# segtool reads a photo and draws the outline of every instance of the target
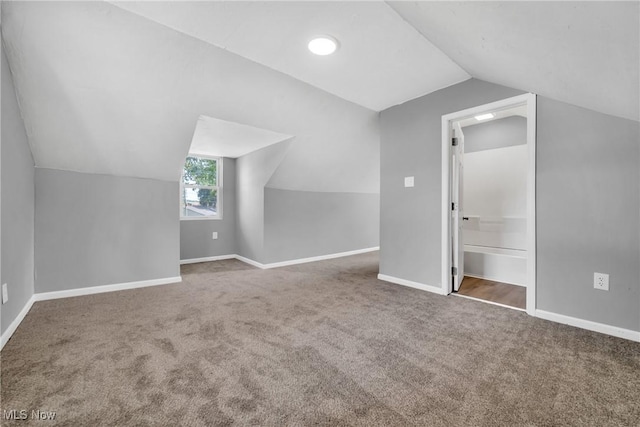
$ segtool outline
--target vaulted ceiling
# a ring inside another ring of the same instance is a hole
[[[301,147],[314,145],[314,155],[328,161],[332,151],[345,149],[345,158],[335,166],[350,170],[358,152],[372,145],[363,141],[357,123],[369,123],[375,112],[473,77],[535,93],[609,114],[639,121],[640,10],[637,2],[213,2],[2,2],[2,35],[36,165],[50,168],[161,179],[177,179],[200,116],[294,136]],[[339,40],[340,48],[333,56],[317,57],[306,51],[307,42],[315,34],[330,34]],[[305,160],[305,152],[292,150],[292,164]],[[354,166],[351,179],[359,179],[365,172]],[[324,131],[321,141],[308,135]],[[364,139],[375,138],[369,128]]]
[[[372,110],[378,111],[461,81],[468,79],[469,75],[385,3],[381,1],[355,2],[332,1],[324,2],[215,2],[113,2],[118,6],[171,28],[279,71]],[[313,35],[328,34],[340,40],[340,50],[330,58],[310,54],[306,46]]]
[[[640,120],[640,2],[591,1],[505,2],[468,2],[390,2],[391,7],[456,63],[475,78],[535,93],[601,112],[634,120]]]

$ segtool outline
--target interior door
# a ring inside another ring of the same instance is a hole
[[[456,122],[452,127],[452,184],[451,188],[452,212],[451,222],[452,250],[452,276],[453,290],[458,291],[464,277],[464,255],[463,232],[463,176],[464,136],[460,124]]]

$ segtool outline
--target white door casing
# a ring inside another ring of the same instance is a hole
[[[454,282],[452,274],[453,259],[452,216],[451,212],[452,194],[451,188],[453,184],[452,169],[453,165],[451,140],[453,132],[452,123],[484,113],[525,105],[527,113],[527,129],[526,133],[528,157],[527,188],[527,275],[526,313],[534,316],[536,312],[536,208],[535,197],[536,187],[535,183],[536,171],[536,95],[531,93],[521,95],[447,114],[442,116],[442,160],[441,164],[442,180],[441,203],[442,210],[441,223],[441,292],[446,295],[454,290]]]

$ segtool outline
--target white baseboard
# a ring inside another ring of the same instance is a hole
[[[34,294],[27,302],[21,311],[0,338],[0,350],[4,347],[36,301],[41,301],[95,294],[115,291],[131,289],[162,285],[181,282],[182,278],[179,276],[165,278],[89,287],[58,291],[39,293]],[[185,264],[214,261],[228,259],[236,259],[261,269],[267,269],[343,257],[353,255],[379,250],[379,247],[372,247],[363,249],[313,257],[267,264],[263,264],[245,257],[235,254],[209,257],[193,259],[181,260],[179,264]]]
[[[36,300],[34,295],[32,295],[18,315],[9,326],[6,330],[1,336],[0,341],[0,351],[4,347],[25,317],[33,305]]]
[[[377,279],[388,282],[418,289],[434,293],[441,295],[447,295],[441,287],[424,284],[395,277],[382,274],[378,274]]]
[[[0,351],[4,347],[32,307],[34,302],[62,298],[138,288],[182,282],[182,278],[179,276],[166,278],[149,280],[68,290],[34,294],[27,302],[20,312],[0,338]],[[534,316],[547,320],[601,333],[633,341],[640,342],[640,332],[563,315],[537,309]],[[441,295],[445,295],[444,291],[439,287],[420,283],[378,273],[378,279],[384,281],[423,290]],[[234,258],[263,269],[272,268],[284,263],[262,264],[242,256],[234,255],[224,259]],[[286,261],[287,265],[291,265],[295,263],[312,262],[307,259]],[[349,255],[332,254],[321,258],[328,259]],[[357,254],[371,251],[376,249],[357,250]]]
[[[261,269],[268,269],[288,266],[306,263],[326,260],[355,255],[379,250],[379,247],[371,247],[362,249],[325,255],[291,260],[273,263],[264,264],[248,258],[238,255],[234,256],[236,259]]]
[[[199,258],[180,260],[180,265],[196,263],[208,262],[215,261],[231,259],[233,259],[237,258],[237,255],[233,254],[229,254],[227,255],[215,256]]]
[[[374,247],[331,254],[312,257],[291,260],[273,263],[264,264],[264,268],[268,269],[294,265],[299,264],[314,262],[350,256],[365,253],[371,252],[379,250],[379,245],[378,247]]]
[[[162,285],[181,282],[182,278],[180,276],[116,284],[88,287],[68,290],[39,293],[32,295],[18,315],[3,334],[0,339],[0,350],[4,347],[27,314],[35,302],[56,299],[79,296],[109,292],[123,290],[139,288]]]
[[[635,331],[613,326],[581,319],[537,309],[534,316],[547,320],[572,326],[613,336],[638,342],[640,342],[640,331]]]
[[[175,277],[172,277],[140,281],[129,282],[117,284],[105,285],[88,287],[58,291],[39,293],[34,294],[35,301],[40,301],[63,298],[95,294],[116,291],[141,288],[182,282],[180,275]]]
[[[265,265],[249,258],[244,257],[239,255],[234,255],[234,258],[245,263],[258,268],[263,269],[267,268]]]
[[[470,274],[464,271],[464,275],[469,277],[481,279],[491,281],[509,284],[522,287],[526,287],[526,284],[518,283],[516,283],[512,281],[501,280],[497,278],[494,278],[480,275]]]

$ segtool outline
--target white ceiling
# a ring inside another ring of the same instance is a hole
[[[28,137],[37,167],[114,175],[177,181],[192,140],[197,119],[203,115],[296,137],[272,179],[277,188],[313,191],[374,192],[379,190],[379,137],[376,113],[260,64],[104,2],[2,2],[2,35]]]
[[[523,105],[500,110],[490,111],[494,116],[492,119],[478,120],[474,116],[464,119],[458,121],[461,127],[466,127],[484,123],[509,117],[514,116],[527,117],[527,105]]]
[[[576,2],[572,1],[528,2],[389,2],[392,8],[471,75],[479,79],[535,93],[600,112],[634,120],[640,120],[640,2]]]
[[[331,1],[271,2],[215,2],[114,2],[117,6],[224,49],[284,73],[347,100],[375,111],[379,111],[465,80],[471,77],[411,26],[383,1],[354,2]],[[311,54],[307,48],[308,41],[317,34],[328,34],[338,39],[340,47],[334,55],[324,57]]]
[[[214,118],[202,115],[198,119],[190,147],[189,153],[193,154],[220,157],[237,158],[252,152],[283,141],[292,138],[292,136],[255,127]]]

